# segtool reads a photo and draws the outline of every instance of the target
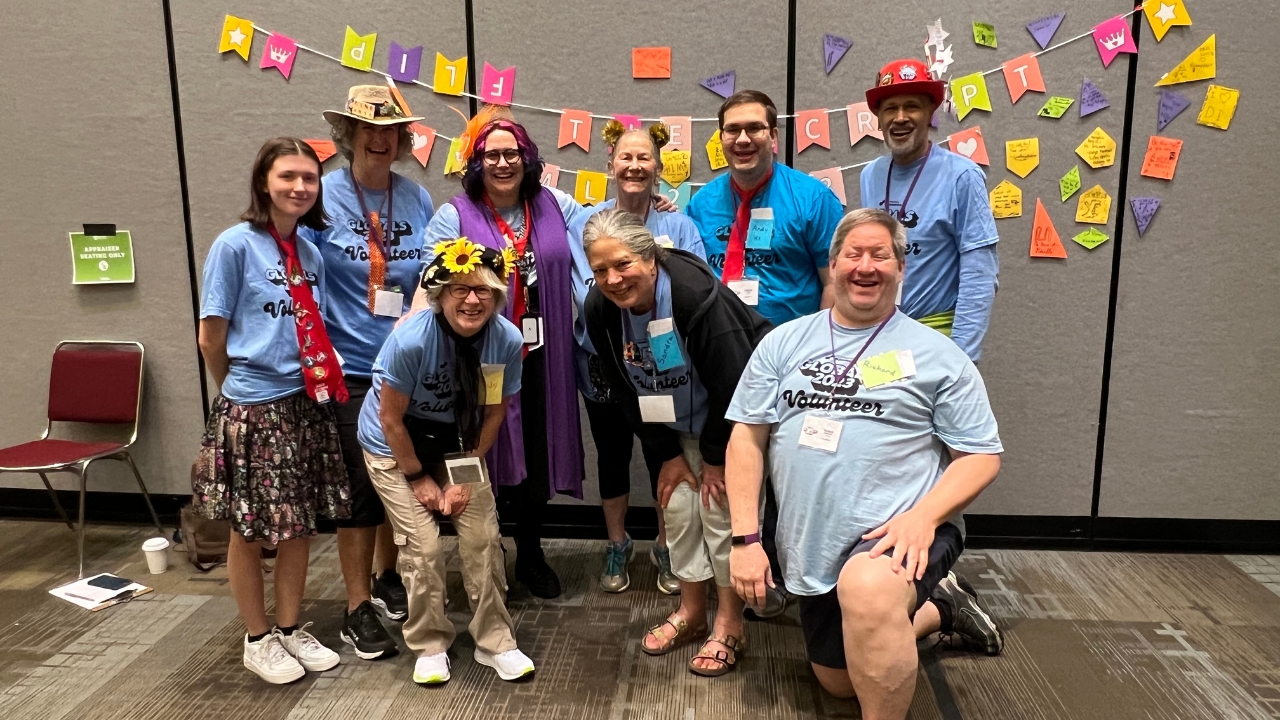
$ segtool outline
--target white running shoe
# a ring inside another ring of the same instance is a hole
[[[289,654],[293,656],[300,665],[307,670],[318,672],[329,670],[340,663],[339,655],[319,642],[315,637],[305,630],[313,623],[307,623],[287,636],[282,633],[278,627],[273,629],[273,635],[278,636],[280,642]]]
[[[441,684],[450,680],[450,665],[447,653],[441,653],[433,655],[419,657],[416,661],[413,676],[414,683],[428,685]]]
[[[246,633],[244,640],[243,665],[270,684],[286,684],[302,678],[306,671],[281,643],[275,631],[255,642],[250,642]]]
[[[493,668],[501,679],[508,681],[513,681],[533,673],[535,668],[531,660],[519,650],[515,649],[494,655],[477,648],[474,653],[474,658],[478,663]]]

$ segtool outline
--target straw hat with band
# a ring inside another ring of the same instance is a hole
[[[324,111],[323,116],[331,125],[336,123],[341,116],[377,125],[389,125],[421,121],[423,117],[409,115],[408,107],[400,93],[394,87],[379,85],[358,85],[350,88],[344,111]]]
[[[916,59],[908,58],[894,61],[885,65],[876,76],[875,86],[866,91],[866,98],[870,111],[878,113],[880,103],[885,99],[892,96],[914,94],[921,94],[929,96],[936,106],[941,106],[945,98],[946,83],[932,78],[925,63]]]

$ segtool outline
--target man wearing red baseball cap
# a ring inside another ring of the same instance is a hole
[[[945,99],[945,83],[932,77],[927,66],[917,59],[903,59],[886,64],[876,76],[874,86],[865,92],[869,108],[876,113],[889,156],[876,159],[861,171],[861,205],[890,211],[908,230],[908,255],[899,308],[907,315],[949,336],[975,362],[979,361],[997,285],[998,263],[996,244],[999,240],[988,200],[984,171],[975,163],[958,153],[944,151],[928,139],[932,116]]]

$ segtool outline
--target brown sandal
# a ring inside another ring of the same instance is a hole
[[[718,677],[726,674],[734,669],[741,653],[745,651],[745,641],[737,636],[728,635],[723,637],[717,636],[708,637],[696,656],[689,661],[688,668],[694,674],[706,677]],[[699,659],[710,660],[719,663],[719,667],[706,668],[695,666],[694,661]],[[717,642],[728,648],[728,653],[724,650],[717,650],[713,653],[708,653],[708,645],[712,642]]]
[[[640,645],[642,651],[651,656],[657,656],[666,654],[689,642],[696,637],[707,633],[705,625],[695,630],[690,628],[688,622],[678,617],[674,613],[665,620],[647,630],[646,636],[653,635],[660,643],[657,649],[652,649],[647,646],[642,638]],[[677,631],[668,637],[663,628],[669,625]]]

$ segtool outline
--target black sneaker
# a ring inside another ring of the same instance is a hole
[[[977,594],[969,583],[950,571],[947,576],[941,580],[930,598],[936,603],[947,603],[950,609],[951,627],[940,628],[942,635],[957,638],[967,647],[979,650],[990,656],[999,655],[1003,648],[1003,636],[994,619],[983,610],[977,600]]]
[[[517,556],[515,570],[515,576],[517,580],[525,585],[534,596],[545,599],[552,599],[560,596],[562,591],[559,579],[554,571],[547,563],[540,547],[536,546],[525,546],[517,549]]]
[[[372,584],[372,605],[385,617],[394,621],[401,622],[405,620],[408,612],[407,603],[407,592],[400,576],[396,571],[390,569],[383,572],[381,576],[374,576]]]
[[[363,601],[354,611],[344,614],[344,620],[340,635],[342,640],[353,647],[357,656],[365,660],[374,660],[393,656],[399,652],[395,641],[383,627],[373,606],[370,601]]]

